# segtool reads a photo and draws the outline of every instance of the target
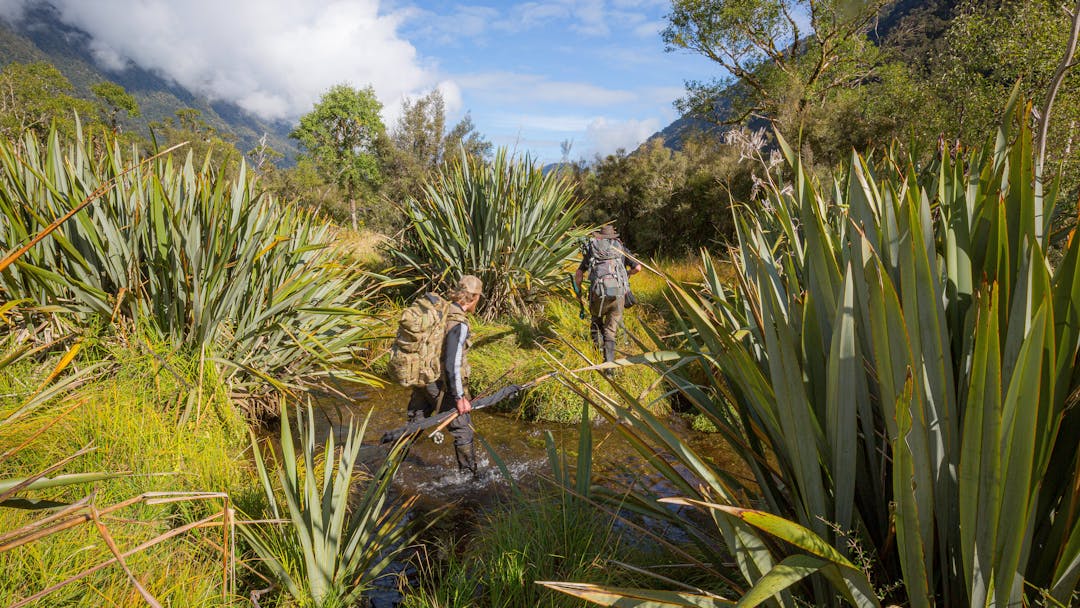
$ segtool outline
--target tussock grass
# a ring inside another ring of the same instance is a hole
[[[558,607],[585,606],[583,602],[536,585],[535,580],[603,580],[613,583],[629,583],[627,573],[608,566],[606,560],[632,560],[636,549],[623,542],[622,534],[611,519],[589,509],[571,507],[556,497],[546,495],[517,501],[488,515],[474,538],[468,539],[464,552],[454,550],[455,543],[460,548],[460,540],[436,542],[419,563],[420,585],[407,591],[402,604],[403,608],[450,608],[478,606],[521,607]]]
[[[77,365],[86,365],[105,354],[115,361],[110,370],[69,397],[58,401],[7,427],[0,441],[0,452],[18,446],[47,424],[56,423],[27,447],[4,462],[0,477],[19,477],[33,474],[89,444],[96,449],[64,466],[63,473],[110,471],[131,474],[97,483],[21,494],[25,496],[70,502],[93,492],[93,504],[103,507],[152,491],[225,491],[243,503],[258,494],[243,458],[247,428],[219,388],[209,365],[170,353],[152,356],[142,348],[99,345],[88,348]],[[210,528],[185,534],[127,558],[127,563],[144,587],[163,604],[178,606],[222,606],[221,528]],[[0,554],[0,605],[6,606],[108,559],[112,556],[92,524],[83,525]],[[157,506],[135,505],[103,520],[121,550],[127,550],[174,527],[208,515],[222,505],[191,502]],[[36,602],[38,606],[99,605],[132,606],[146,605],[115,564]],[[20,365],[6,369],[0,383],[0,417],[7,417],[19,403],[19,394],[38,385],[51,365]],[[42,516],[13,509],[0,509],[0,530],[13,530]],[[194,394],[186,423],[180,423],[188,404],[187,394]]]
[[[387,235],[368,229],[352,230],[347,227],[330,224],[331,240],[336,250],[346,256],[349,260],[358,264],[363,268],[376,271],[385,269],[389,263],[384,254],[385,249],[391,240]]]

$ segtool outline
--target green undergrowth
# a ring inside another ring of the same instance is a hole
[[[178,355],[140,337],[128,337],[126,345],[88,340],[72,367],[81,370],[96,362],[106,363],[89,382],[6,427],[0,439],[0,453],[28,444],[0,465],[0,479],[30,476],[88,446],[92,449],[63,466],[55,474],[109,472],[123,475],[94,483],[20,493],[21,497],[67,502],[87,497],[99,511],[149,492],[226,492],[242,505],[259,499],[246,459],[247,427],[230,403],[205,358]],[[235,598],[223,597],[222,527],[211,527],[189,531],[126,558],[127,565],[146,590],[165,606],[228,606]],[[0,554],[0,605],[7,606],[113,557],[95,524],[87,523]],[[120,551],[126,551],[175,527],[194,522],[221,511],[223,501],[215,499],[156,505],[137,503],[100,519]],[[36,606],[146,605],[119,567],[111,565],[32,604]],[[0,420],[10,416],[56,364],[59,355],[51,360],[19,363],[0,374]],[[10,531],[42,518],[42,512],[0,507],[0,530]]]
[[[603,358],[589,339],[589,319],[579,319],[577,303],[562,300],[553,300],[548,302],[541,317],[530,323],[478,325],[470,358],[472,366],[472,386],[475,394],[482,394],[510,383],[525,383],[555,369],[571,371],[601,363]],[[556,377],[541,383],[507,406],[517,408],[525,418],[564,423],[577,422],[583,398],[566,386]],[[643,366],[628,366],[614,371],[612,380],[647,401],[651,410],[658,414],[664,414],[670,410],[656,373]],[[643,314],[634,309],[624,313],[624,325],[617,337],[617,356],[624,357],[642,352],[631,335],[641,338],[645,335],[642,329]],[[610,392],[609,382],[598,370],[575,372],[601,391]],[[650,316],[646,322],[655,323],[659,320]]]
[[[406,590],[402,608],[452,608],[474,606],[547,608],[586,606],[583,602],[535,584],[539,580],[591,581],[624,586],[640,585],[644,577],[618,567],[613,561],[654,564],[663,558],[641,546],[626,542],[625,528],[598,511],[561,500],[557,496],[546,495],[534,498],[519,498],[487,515],[470,538],[447,538],[431,543],[418,557],[419,583]]]

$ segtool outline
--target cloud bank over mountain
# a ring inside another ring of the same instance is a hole
[[[379,0],[189,0],[143,0],[136,2],[125,0],[0,0],[0,16],[16,23],[28,6],[50,4],[64,23],[85,31],[92,37],[91,48],[97,62],[105,68],[117,72],[134,62],[208,98],[232,102],[263,119],[292,121],[307,112],[326,90],[342,81],[357,87],[372,85],[391,117],[405,95],[436,85],[435,75],[423,66],[413,45],[397,34],[405,12],[381,12]]]

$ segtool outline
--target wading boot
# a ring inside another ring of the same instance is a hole
[[[611,340],[605,340],[603,344],[604,360],[606,362],[610,362],[614,361],[616,348],[615,341]],[[604,369],[603,374],[607,377],[612,377],[614,373],[614,369]]]
[[[454,444],[455,454],[459,472],[463,474],[468,474],[474,479],[478,478],[478,472],[476,464],[475,445],[472,441],[467,444],[460,445],[456,443]]]

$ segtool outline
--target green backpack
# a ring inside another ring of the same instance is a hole
[[[404,387],[421,387],[437,380],[442,373],[440,357],[451,303],[437,295],[429,293],[419,298],[404,310],[401,316],[396,337],[392,347],[388,367],[388,375],[391,380]]]

